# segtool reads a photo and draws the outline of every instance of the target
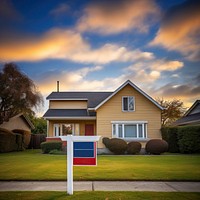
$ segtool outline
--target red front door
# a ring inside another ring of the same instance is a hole
[[[94,125],[92,124],[86,124],[85,127],[85,136],[94,136]]]

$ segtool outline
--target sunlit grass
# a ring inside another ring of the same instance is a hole
[[[74,167],[74,180],[170,180],[183,180],[200,181],[200,155],[161,155],[159,156],[98,156],[98,165],[90,167]],[[0,154],[0,180],[66,180],[66,155],[57,155],[41,154],[41,150],[26,150],[28,151]]]

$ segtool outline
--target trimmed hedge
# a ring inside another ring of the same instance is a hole
[[[30,143],[31,135],[32,134],[28,131],[27,131],[20,129],[15,129],[11,131],[15,132],[13,133],[21,134],[22,138],[22,143],[23,147],[22,148],[26,149],[26,147],[27,149]]]
[[[18,147],[16,143],[16,135],[12,132],[6,129],[2,128],[0,128],[0,151],[1,153],[14,151],[18,149]]]
[[[149,140],[146,144],[145,148],[146,152],[151,154],[160,155],[162,153],[166,152],[168,149],[168,144],[165,140],[155,139],[151,139],[153,140]]]
[[[130,155],[137,154],[140,152],[142,146],[140,142],[134,141],[130,142],[129,142],[127,146],[127,154],[132,154]]]
[[[166,127],[161,129],[162,134],[162,138],[168,142],[169,146],[169,152],[174,153],[180,152],[181,153],[200,153],[200,126],[183,126],[181,127]]]
[[[181,153],[200,153],[200,126],[188,126],[184,127],[179,127],[178,130],[178,140],[179,148]]]
[[[169,145],[168,150],[168,152],[173,153],[178,153],[180,152],[179,148],[178,139],[178,128],[176,127],[165,127],[161,129],[162,137],[163,140],[167,141],[168,145]]]
[[[112,152],[117,155],[125,154],[125,153],[127,149],[127,144],[124,140],[117,138],[113,138],[111,139],[107,138],[103,138],[102,140],[106,147]]]
[[[42,153],[46,154],[47,153],[48,153],[53,150],[56,150],[61,151],[62,149],[62,141],[51,141],[47,142],[42,142],[41,145]]]

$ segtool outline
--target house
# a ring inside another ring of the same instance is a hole
[[[161,138],[160,130],[161,126],[161,111],[163,108],[154,100],[148,95],[129,80],[128,80],[113,92],[52,92],[47,98],[49,101],[49,108],[43,117],[47,120],[48,132],[47,130],[49,139],[64,135],[71,134],[75,135],[88,136],[97,135],[102,136],[100,141],[98,143],[98,150],[102,150],[106,148],[102,142],[102,137],[117,138],[121,138],[127,141],[138,141],[142,143],[143,147],[149,139],[157,138]]]
[[[0,125],[0,128],[3,128],[11,131],[17,129],[23,130],[31,133],[31,129],[34,129],[34,126],[28,118],[27,116],[21,113],[9,119],[9,121],[7,121]]]
[[[184,115],[184,116],[176,121],[173,125],[178,126],[195,125],[200,125],[200,100],[196,100],[195,102],[188,110]]]

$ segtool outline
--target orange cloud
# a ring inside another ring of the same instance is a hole
[[[165,16],[163,20],[160,28],[154,40],[149,44],[154,46],[159,45],[169,50],[174,50],[180,52],[190,60],[200,60],[200,39],[199,41],[200,34],[199,36],[200,28],[200,2],[198,1],[187,1],[187,2],[169,11]]]
[[[151,23],[157,18],[160,12],[158,7],[154,1],[144,0],[135,1],[131,0],[125,0],[121,1],[101,1],[95,4],[94,3],[88,6],[85,10],[84,14],[79,21],[77,25],[77,29],[82,32],[89,31],[97,32],[104,35],[113,34],[135,29],[140,32],[147,32]]]
[[[96,49],[92,49],[90,45],[83,38],[80,34],[74,31],[62,29],[53,29],[38,37],[26,37],[8,41],[2,41],[0,48],[0,59],[4,61],[34,61],[46,59],[64,59],[82,63],[92,63],[103,64],[116,61],[123,62],[131,61],[140,59],[147,60],[151,59],[154,57],[152,53],[148,52],[143,52],[137,49],[132,51],[129,50],[125,47],[114,44],[106,44],[101,47]]]

